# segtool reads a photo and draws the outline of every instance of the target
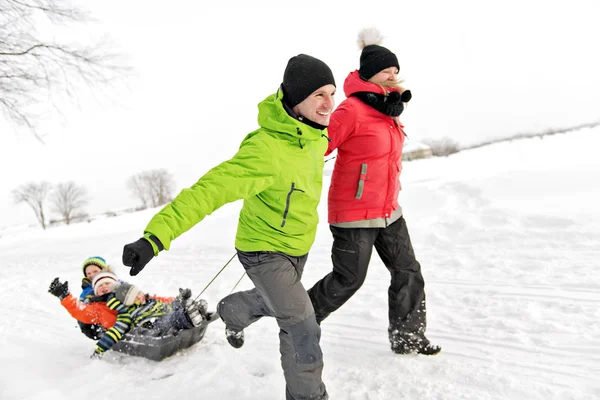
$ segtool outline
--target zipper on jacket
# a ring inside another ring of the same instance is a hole
[[[304,192],[304,190],[298,189],[295,187],[295,183],[293,182],[292,182],[290,191],[287,195],[286,200],[286,206],[283,214],[283,218],[281,226],[282,228],[285,226],[290,205],[291,196],[294,191],[297,191]]]
[[[302,134],[301,128],[297,127],[296,126],[297,134],[301,136]],[[301,149],[304,149],[304,147],[301,142],[301,138],[298,138],[299,145]],[[301,121],[303,120],[299,118],[300,122]]]
[[[366,174],[367,172],[367,165],[368,164],[365,163],[361,164],[361,170],[358,183],[358,188],[356,193],[355,196],[356,199],[360,199],[362,196],[364,188],[365,181],[367,178]]]

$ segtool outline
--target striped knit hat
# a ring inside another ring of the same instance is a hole
[[[94,276],[94,277],[92,281],[92,285],[94,292],[95,295],[99,295],[97,290],[100,285],[101,284],[107,282],[113,282],[114,284],[118,283],[118,279],[117,276],[111,273],[107,272],[101,272]]]
[[[94,265],[98,267],[102,270],[106,270],[107,268],[107,264],[104,258],[97,256],[92,256],[94,257],[90,257],[84,261],[82,268],[83,274],[85,278],[86,274],[86,268],[90,265]]]

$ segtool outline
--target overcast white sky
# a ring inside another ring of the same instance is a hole
[[[22,183],[44,179],[54,183],[71,180],[87,185],[93,200],[87,210],[93,213],[136,204],[124,188],[127,177],[149,168],[166,168],[175,174],[179,189],[190,185],[210,167],[233,155],[245,134],[256,128],[256,104],[278,88],[288,59],[303,51],[327,62],[334,72],[338,86],[337,104],[343,100],[343,82],[348,72],[358,67],[357,33],[362,27],[375,26],[386,36],[384,44],[398,55],[405,86],[413,90],[413,99],[402,117],[410,140],[450,137],[465,146],[492,138],[600,120],[600,56],[596,50],[600,36],[600,6],[593,1],[477,1],[313,2],[298,2],[287,6],[275,1],[246,3],[231,1],[222,6],[175,0],[168,3],[110,0],[87,6],[99,23],[74,32],[72,39],[82,43],[106,34],[136,71],[124,82],[90,96],[89,89],[82,89],[79,104],[62,106],[62,115],[49,108],[43,145],[1,120],[0,172],[0,226],[35,222],[33,213],[23,205],[12,206],[9,191]]]

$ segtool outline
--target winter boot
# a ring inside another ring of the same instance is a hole
[[[427,355],[435,355],[442,351],[441,346],[433,345],[430,343],[426,344],[428,345],[422,346],[417,350],[418,354]]]
[[[393,328],[389,328],[389,338],[391,345],[391,349],[397,354],[412,354],[435,355],[441,351],[441,347],[433,345],[430,342],[423,333],[406,332]]]
[[[194,300],[191,298],[192,294],[191,289],[187,288],[185,289],[179,288],[179,294],[176,298],[176,300],[180,302],[183,306],[186,311],[192,307],[193,307]]]
[[[188,317],[188,318],[194,327],[200,326],[205,319],[202,314],[201,314],[197,303],[193,301],[190,304],[185,307],[185,312]]]
[[[208,305],[206,300],[202,299],[201,299],[194,302],[198,305],[197,306],[199,313],[204,317],[202,318],[208,319],[208,314],[207,309]]]
[[[226,328],[225,332],[227,340],[232,347],[236,348],[240,348],[243,346],[244,342],[244,334],[243,330],[239,331],[231,330]]]

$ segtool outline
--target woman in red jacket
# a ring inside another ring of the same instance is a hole
[[[388,291],[389,309],[389,337],[393,351],[399,354],[436,354],[442,349],[431,344],[425,336],[426,316],[424,281],[419,264],[416,260],[398,198],[400,187],[401,157],[405,135],[399,116],[412,95],[398,84],[399,65],[396,55],[381,45],[381,36],[376,29],[365,29],[358,35],[362,50],[359,70],[350,73],[343,84],[346,98],[332,114],[328,131],[330,141],[326,156],[337,148],[337,156],[328,195],[328,219],[334,240],[332,250],[333,271],[320,280],[308,291],[319,323],[345,303],[360,287],[365,279],[373,246],[391,274],[391,284]]]

